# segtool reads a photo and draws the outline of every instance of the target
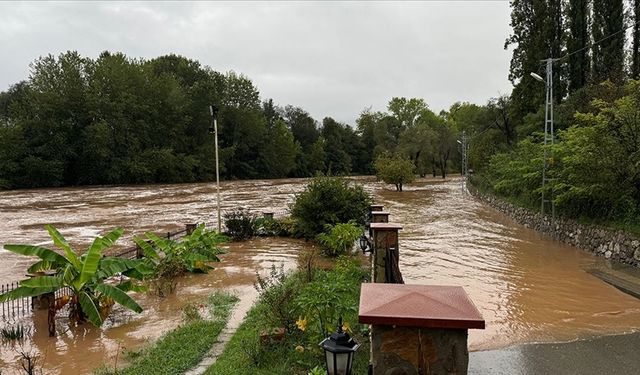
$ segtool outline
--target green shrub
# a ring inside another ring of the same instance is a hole
[[[138,237],[134,237],[134,241],[143,251],[147,267],[151,270],[150,281],[153,291],[161,297],[174,291],[176,284],[176,278],[187,272],[194,273],[205,273],[212,269],[210,262],[220,262],[218,255],[224,252],[218,245],[227,241],[226,237],[213,230],[206,230],[204,224],[200,224],[191,234],[179,240],[173,240],[160,237],[150,232],[145,234],[148,240],[144,240]]]
[[[287,294],[282,286],[291,283],[298,289],[290,298],[293,309],[288,311],[289,319],[298,319],[299,328],[288,330],[281,342],[271,342],[265,345],[260,342],[260,335],[274,310],[263,293],[226,346],[223,353],[213,365],[206,371],[206,375],[258,375],[291,374],[301,375],[324,372],[324,353],[318,344],[324,337],[319,331],[335,331],[339,315],[343,316],[345,323],[344,328],[348,328],[353,338],[362,345],[355,357],[354,374],[365,374],[368,368],[369,357],[368,326],[357,323],[357,308],[359,300],[360,283],[367,278],[368,271],[351,258],[345,257],[338,259],[334,270],[328,271],[317,270],[311,283],[300,282],[305,278],[300,273],[286,274],[276,268],[264,285],[269,290],[274,289],[273,293],[282,297]],[[318,322],[316,311],[327,312],[322,330]],[[330,314],[328,309],[334,309]]]
[[[314,239],[318,234],[323,232],[326,224],[333,225],[353,221],[359,225],[364,225],[369,207],[372,202],[370,195],[363,190],[362,186],[357,185],[351,186],[345,178],[320,176],[313,179],[307,186],[303,192],[299,194],[291,208],[292,216],[296,221],[296,233],[308,239]]]
[[[240,208],[228,213],[224,213],[224,224],[227,230],[227,234],[235,240],[244,240],[253,237],[256,233],[256,216],[248,211],[250,210]]]
[[[271,237],[282,236],[286,236],[288,235],[282,226],[281,221],[273,218],[262,217],[257,219],[255,223],[256,230],[256,234],[259,236]]]
[[[320,244],[324,255],[333,257],[341,255],[349,254],[352,249],[355,242],[360,236],[364,230],[353,222],[337,224],[335,226],[327,225],[327,233],[322,233],[317,236],[317,240]]]
[[[299,291],[300,287],[295,277],[287,277],[283,265],[279,268],[272,264],[269,276],[263,277],[256,273],[256,281],[253,285],[258,292],[260,300],[264,302],[268,307],[264,322],[266,326],[262,328],[283,327],[290,330],[294,327],[295,319],[290,315],[293,308],[292,301]]]
[[[318,341],[336,329],[335,325],[342,316],[346,322],[357,323],[357,300],[361,282],[366,278],[366,274],[354,260],[342,256],[338,261],[334,270],[330,271],[318,271],[313,281],[304,286],[294,302],[297,311],[301,319],[297,322],[301,329],[309,331],[311,341]]]

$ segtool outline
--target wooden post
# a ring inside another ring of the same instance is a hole
[[[186,235],[190,235],[194,232],[197,227],[197,224],[191,223],[185,225]]]
[[[136,244],[136,259],[140,259],[144,257],[144,253],[141,247]]]
[[[55,305],[55,295],[54,293],[50,293],[51,295],[48,299],[48,315],[47,319],[48,325],[48,331],[49,337],[55,337],[56,333],[55,316],[56,312]]]
[[[394,223],[371,223],[371,229],[373,233],[373,255],[372,259],[373,265],[373,276],[372,281],[375,283],[386,283],[386,276],[392,270],[387,270],[388,259],[391,249],[395,249],[398,253],[398,231],[403,228],[401,225]]]

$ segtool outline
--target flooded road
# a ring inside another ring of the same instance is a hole
[[[472,350],[499,348],[521,343],[566,341],[606,334],[624,333],[640,328],[640,302],[583,271],[602,261],[587,253],[551,240],[519,225],[504,215],[461,193],[459,180],[423,180],[406,187],[406,192],[399,193],[371,178],[357,178],[391,214],[391,220],[405,226],[400,235],[400,266],[406,283],[459,285],[465,287],[487,322],[487,330],[470,330],[469,342]],[[37,243],[49,246],[50,241],[42,225],[52,223],[75,245],[87,246],[92,237],[122,225],[127,231],[120,244],[131,245],[130,236],[152,230],[161,233],[178,229],[191,222],[213,222],[215,217],[215,190],[212,183],[144,186],[75,188],[0,192],[0,243]],[[214,289],[223,288],[238,290],[247,304],[255,293],[252,287],[256,269],[264,273],[271,264],[285,263],[286,267],[293,267],[298,253],[310,246],[302,241],[279,239],[257,239],[243,244],[228,244],[229,252],[210,274],[190,276],[182,281],[180,298],[171,297],[162,300],[149,296],[142,296],[143,314],[115,324],[111,329],[84,328],[80,331],[68,332],[53,340],[46,338],[46,324],[35,332],[35,341],[45,360],[45,368],[54,373],[83,373],[104,362],[112,364],[119,346],[133,349],[175,327],[181,320],[180,309],[185,303],[203,298]],[[296,193],[304,188],[304,180],[284,180],[223,182],[222,187],[223,212],[242,205],[256,212],[267,211],[284,212]],[[0,249],[0,283],[19,280],[30,262]],[[1,346],[1,361],[11,361],[16,356]]]
[[[507,216],[462,193],[459,179],[446,182],[428,181],[414,184],[401,193],[389,190],[380,190],[376,192],[378,202],[384,204],[394,221],[403,224],[404,228],[400,233],[400,268],[406,283],[425,284],[460,285],[466,289],[486,320],[486,330],[469,330],[469,344],[471,350],[493,349],[521,343],[570,341],[605,334],[625,333],[640,329],[640,300],[623,293],[586,272],[585,269],[605,266],[602,259],[573,247],[565,245],[518,224]]]

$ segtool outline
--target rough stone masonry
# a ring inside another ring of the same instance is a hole
[[[556,217],[554,221],[549,217],[533,211],[514,205],[492,195],[480,193],[472,186],[468,184],[469,192],[478,199],[488,204],[499,211],[511,217],[519,223],[538,232],[549,235],[558,240],[596,254],[600,256],[640,268],[640,238],[620,230],[614,230],[595,225],[588,225],[579,223],[574,220],[561,217]]]

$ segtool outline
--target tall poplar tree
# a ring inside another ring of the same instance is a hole
[[[636,80],[640,78],[640,0],[633,0],[633,23],[634,21],[633,30],[632,60],[631,71],[632,78]]]
[[[624,0],[610,0],[608,1],[593,1],[593,13],[592,36],[594,41],[593,52],[593,80],[597,83],[608,79],[616,83],[620,83],[624,77],[624,55],[625,33],[622,31],[624,27]]]
[[[568,5],[567,16],[569,31],[567,46],[568,53],[572,53],[568,59],[568,69],[569,93],[573,92],[587,84],[591,67],[591,63],[589,53],[589,48],[590,36],[589,31],[590,13],[589,0],[570,0]]]
[[[544,87],[530,77],[530,73],[534,72],[543,75],[545,64],[541,61],[550,57],[557,58],[564,54],[563,34],[562,0],[514,0],[510,3],[512,8],[511,19],[512,33],[505,43],[505,48],[514,46],[513,54],[511,62],[509,78],[515,85],[512,96],[515,119],[523,118],[527,113],[536,112],[544,100]],[[556,71],[554,78],[555,100],[559,101],[564,97],[565,91],[561,80],[562,68],[554,64]]]

